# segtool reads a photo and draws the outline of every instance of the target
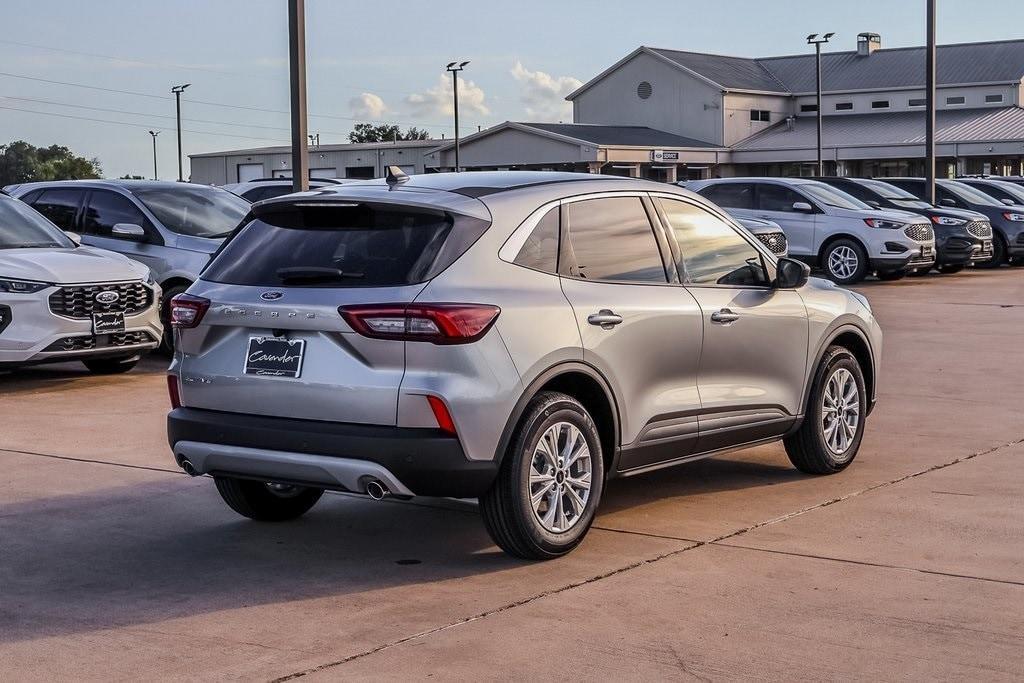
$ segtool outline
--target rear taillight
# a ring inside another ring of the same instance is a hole
[[[184,329],[197,327],[212,302],[207,299],[182,292],[171,299],[170,310],[170,322],[173,327]]]
[[[444,304],[394,304],[339,306],[339,312],[354,331],[371,338],[411,341],[425,341],[437,344],[459,344],[472,342],[482,337],[492,325],[500,312],[500,308],[491,305],[442,303]]]
[[[167,382],[169,397],[172,409],[176,409],[181,407],[180,393],[177,375],[169,375],[167,377]]]

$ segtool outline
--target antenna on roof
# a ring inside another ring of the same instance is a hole
[[[385,179],[388,186],[393,188],[395,186],[409,181],[409,177],[400,167],[393,165],[387,167],[387,174]]]

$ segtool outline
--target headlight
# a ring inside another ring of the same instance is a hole
[[[850,294],[864,305],[866,309],[870,312],[871,308],[869,301],[866,297],[856,291],[848,290]]]
[[[885,229],[903,229],[907,224],[903,222],[896,221],[878,218],[869,218],[863,220],[869,227]]]
[[[153,286],[157,283],[156,282],[151,269],[147,269],[146,273],[144,277],[144,282],[146,285]]]
[[[13,293],[35,293],[52,285],[48,283],[0,278],[0,292]]]
[[[955,226],[965,225],[969,220],[946,216],[932,216],[931,219],[936,225]]]
[[[1024,222],[1024,214],[1015,212],[1005,212],[1001,215],[1007,220],[1015,222]]]

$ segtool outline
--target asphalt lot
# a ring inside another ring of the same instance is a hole
[[[823,679],[827,678],[1020,680],[1024,672],[1024,422],[1021,417],[1024,341],[1024,269],[1003,269],[862,285],[887,335],[878,403],[857,462],[840,476],[811,478],[792,470],[779,444],[612,483],[587,542],[565,559],[536,565],[509,559],[492,546],[472,504],[455,501],[374,502],[349,495],[329,495],[307,517],[288,525],[261,525],[241,519],[223,505],[208,478],[190,479],[176,469],[165,441],[166,390],[161,358],[150,359],[126,377],[91,377],[76,365],[41,367],[0,378],[0,672],[10,680],[69,678],[368,678],[724,678]]]

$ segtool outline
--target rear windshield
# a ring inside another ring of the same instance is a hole
[[[220,251],[202,275],[203,280],[221,283],[254,286],[293,287],[373,287],[398,286],[424,282],[441,272],[470,247],[489,225],[486,221],[443,213],[400,207],[355,205],[296,207],[287,205],[260,216],[239,230]]]

